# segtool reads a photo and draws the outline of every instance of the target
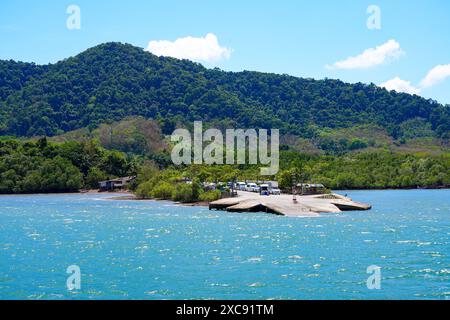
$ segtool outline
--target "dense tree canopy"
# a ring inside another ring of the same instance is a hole
[[[291,180],[293,172],[298,181],[317,183],[322,183],[329,188],[338,189],[405,188],[432,187],[450,187],[450,155],[430,156],[407,154],[399,154],[388,152],[366,152],[350,154],[339,156],[313,156],[290,152],[283,152],[280,162],[283,166],[277,177],[282,187],[287,188],[291,186]]]
[[[46,135],[51,136],[83,127],[95,128],[103,123],[120,120],[131,115],[137,115],[158,120],[164,133],[170,133],[177,124],[188,124],[193,120],[202,120],[218,127],[279,128],[283,132],[309,138],[314,137],[321,128],[342,128],[368,124],[378,125],[386,128],[392,137],[397,138],[419,135],[433,135],[448,139],[450,127],[450,108],[433,101],[407,94],[391,92],[371,84],[348,84],[341,81],[328,79],[319,81],[289,76],[255,72],[226,72],[216,69],[207,69],[200,65],[189,61],[155,56],[139,48],[119,43],[106,43],[90,49],[76,56],[51,65],[40,66],[32,64],[9,61],[0,61],[0,134],[23,136]],[[353,147],[357,148],[361,142],[354,142]]]
[[[325,155],[313,155],[291,151],[281,151],[280,170],[276,176],[260,176],[259,165],[205,165],[175,166],[164,159],[148,156],[138,156],[114,150],[107,150],[101,147],[93,140],[81,142],[71,141],[60,143],[48,142],[45,137],[35,141],[27,140],[22,141],[7,139],[0,139],[0,193],[23,193],[76,191],[82,188],[98,188],[98,181],[121,176],[138,175],[134,187],[138,186],[138,194],[144,197],[169,198],[179,201],[189,201],[212,197],[217,198],[218,194],[207,194],[202,196],[197,185],[184,186],[184,181],[211,182],[225,182],[235,180],[278,180],[281,186],[287,189],[291,186],[291,179],[294,174],[297,181],[324,183],[328,188],[338,189],[442,187],[450,187],[450,155],[444,154],[435,156],[416,154],[404,154],[388,152],[369,152],[349,153],[337,156]]]
[[[62,192],[77,191],[82,188],[97,188],[99,181],[109,178],[134,174],[136,170],[134,162],[118,151],[109,151],[102,148],[91,141],[84,142],[49,143],[43,138],[35,142],[29,141],[24,142],[13,140],[0,140],[0,193],[25,193],[48,192]]]

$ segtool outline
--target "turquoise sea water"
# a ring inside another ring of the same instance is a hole
[[[348,195],[358,201],[372,203],[372,211],[352,212],[322,216],[318,218],[291,218],[259,213],[228,213],[200,207],[184,207],[165,202],[105,200],[112,195],[46,195],[0,196],[0,299],[210,299],[450,299],[450,190],[409,190],[405,191],[347,191]],[[66,268],[71,265],[78,265],[81,270],[81,290],[69,291],[66,286]],[[365,284],[369,275],[365,271],[370,264],[381,267],[381,290],[369,290]]]

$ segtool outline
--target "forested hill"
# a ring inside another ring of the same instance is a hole
[[[53,64],[42,66],[11,61],[0,61],[0,134],[21,136],[56,135],[82,127],[94,128],[105,122],[122,119],[131,115],[138,115],[159,120],[165,133],[170,133],[177,124],[187,124],[194,120],[201,120],[220,127],[263,128],[279,128],[283,132],[310,138],[325,128],[337,129],[367,124],[383,126],[393,138],[400,138],[405,134],[404,128],[421,130],[425,128],[437,137],[448,139],[450,127],[450,107],[416,96],[391,92],[371,84],[348,84],[338,80],[318,80],[298,78],[290,76],[255,72],[226,72],[216,69],[207,69],[200,65],[189,61],[155,56],[129,44],[107,43],[89,49],[78,55]]]

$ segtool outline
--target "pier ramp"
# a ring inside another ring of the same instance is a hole
[[[337,213],[342,211],[357,210],[368,210],[372,207],[368,204],[356,202],[349,198],[335,193],[318,195],[296,196],[297,201],[294,202],[292,195],[284,194],[278,195],[262,196],[257,193],[238,191],[238,197],[221,199],[210,203],[209,210],[225,210],[231,212],[264,212],[287,216],[317,216],[321,213]]]

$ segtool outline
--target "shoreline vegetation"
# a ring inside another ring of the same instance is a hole
[[[104,148],[97,140],[54,142],[48,141],[46,137],[30,140],[4,139],[0,140],[0,194],[68,193],[99,188],[99,181],[126,176],[137,176],[127,188],[139,198],[154,198],[186,203],[213,201],[221,197],[221,192],[207,186],[213,183],[217,184],[220,190],[227,191],[226,183],[232,181],[278,181],[280,189],[289,191],[293,182],[320,183],[333,190],[369,189],[438,189],[450,187],[450,153],[444,153],[439,155],[399,153],[387,151],[365,151],[335,155],[314,155],[288,150],[280,150],[280,170],[275,176],[260,176],[258,165],[187,165],[176,166],[171,163],[169,148],[157,152],[140,154]]]

